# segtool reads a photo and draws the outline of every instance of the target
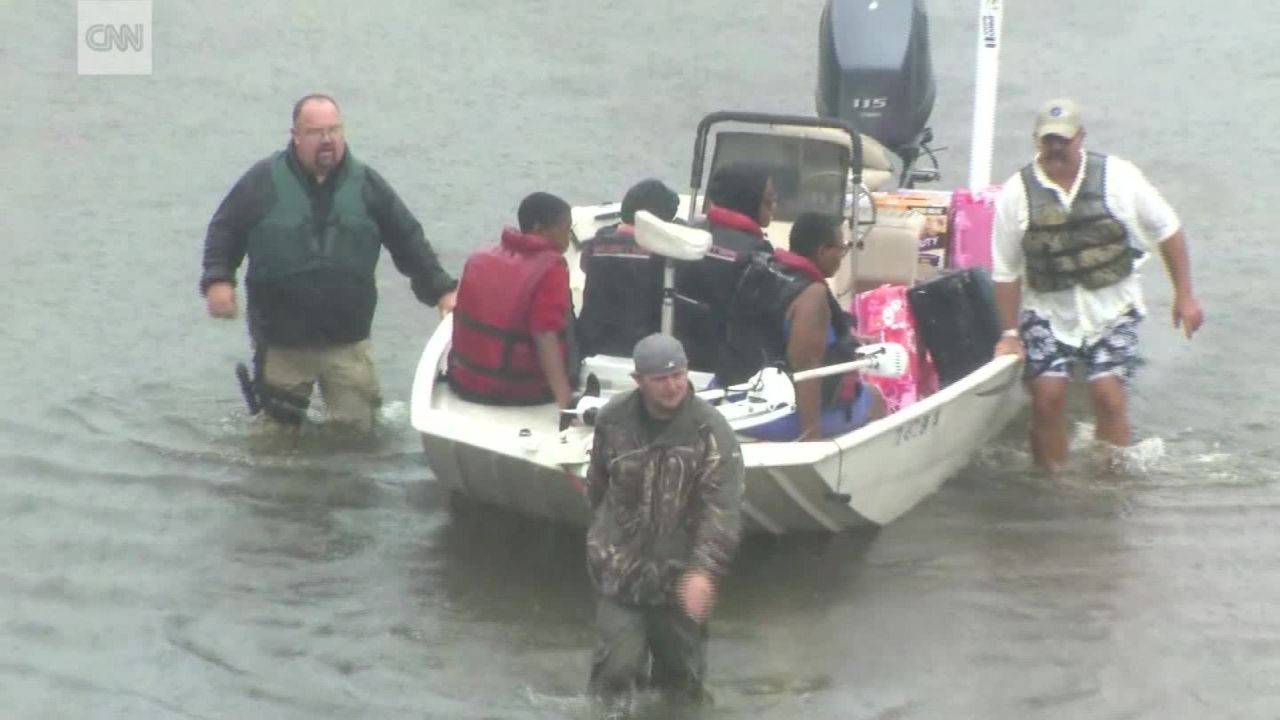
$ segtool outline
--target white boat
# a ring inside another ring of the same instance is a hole
[[[903,515],[970,462],[976,451],[1001,431],[1025,403],[1017,358],[998,357],[931,395],[888,416],[832,439],[798,442],[766,442],[740,436],[747,473],[744,502],[745,530],[758,533],[837,532],[864,525],[884,525]],[[411,424],[421,435],[427,461],[438,482],[474,500],[555,522],[584,526],[589,518],[582,487],[592,442],[589,423],[564,427],[556,406],[496,407],[467,402],[453,393],[444,377],[453,321],[446,316],[428,340],[417,367],[411,398]],[[857,240],[867,240],[868,221],[862,214],[868,186],[863,177],[863,158],[884,148],[842,120],[743,113],[712,113],[698,126],[690,194],[682,196],[682,210],[692,219],[698,212],[705,157],[712,156],[711,169],[738,159],[764,160],[784,173],[792,170],[792,182],[779,183],[779,214],[785,219],[770,225],[769,235],[776,245],[787,235],[786,217],[834,203]],[[756,384],[718,403],[735,429],[745,428],[770,413],[792,412],[789,377],[765,370]],[[577,408],[590,410],[613,393],[631,390],[630,358],[596,356],[584,360],[583,375],[599,383],[599,392]],[[598,227],[617,221],[618,204],[574,208],[575,235],[591,238]],[[848,265],[831,283],[836,296],[848,298],[869,256],[852,253]],[[582,280],[574,250],[569,258],[576,307],[581,307]],[[709,375],[693,372],[690,377],[696,388],[707,388]],[[667,296],[663,325],[669,329],[671,298]],[[726,124],[755,127],[711,132]]]
[[[789,443],[744,441],[742,447],[747,473],[744,503],[747,532],[783,533],[811,531],[840,531],[867,524],[882,525],[893,521],[932,493],[968,463],[973,454],[1006,425],[1022,404],[1017,359],[1007,356],[995,359],[963,379],[902,410],[834,439]],[[472,499],[552,521],[585,526],[588,512],[582,492],[590,445],[590,427],[577,426],[561,431],[555,406],[489,407],[460,400],[439,377],[449,346],[451,322],[447,317],[431,338],[419,364],[412,397],[412,424],[421,434],[426,458],[438,482]],[[586,371],[625,377],[626,361],[611,364],[599,358]]]

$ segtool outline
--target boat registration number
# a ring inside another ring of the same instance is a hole
[[[896,444],[901,444],[919,439],[928,433],[940,423],[941,407],[905,423],[897,428]]]

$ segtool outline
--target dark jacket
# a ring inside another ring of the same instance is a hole
[[[664,259],[650,253],[636,242],[632,228],[624,224],[602,228],[591,241],[585,244],[580,260],[580,267],[585,275],[581,309],[577,323],[577,335],[583,357],[601,354],[629,357],[636,343],[644,337],[659,330],[663,297]]]
[[[714,371],[723,361],[725,334],[729,308],[737,289],[739,280],[754,253],[773,253],[773,247],[752,220],[743,215],[712,208],[708,214],[708,228],[712,236],[712,248],[701,260],[678,263],[676,273],[676,290],[679,295],[696,303],[677,302],[674,334],[684,343],[690,367],[699,370]],[[721,217],[731,222],[720,222]]]
[[[745,472],[740,448],[727,422],[711,405],[691,393],[675,417],[650,440],[650,424],[638,390],[613,398],[599,413],[585,490],[593,517],[587,536],[587,562],[589,574],[599,594],[625,604],[653,605],[674,603],[676,582],[687,568],[701,569],[716,577],[723,574],[736,550],[741,532],[741,506]]]
[[[368,338],[377,301],[376,281],[373,272],[358,274],[323,268],[262,281],[247,282],[248,317],[255,342],[279,347],[320,347],[353,343]],[[413,291],[421,302],[434,306],[444,294],[456,289],[456,280],[445,271],[425,238],[420,224],[380,174],[363,164],[363,195],[368,214],[376,224],[382,245],[387,248],[398,271],[410,278]],[[217,209],[209,225],[205,242],[200,290],[203,295],[210,284],[222,281],[235,283],[236,272],[246,256],[249,233],[277,201],[271,171],[278,152],[256,163],[239,179]],[[352,166],[350,147],[325,184],[320,184],[299,165],[291,145],[284,151],[288,165],[307,193],[317,225],[329,217],[338,178]]]

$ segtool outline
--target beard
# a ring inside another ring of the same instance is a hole
[[[330,169],[336,165],[337,159],[336,148],[332,146],[321,146],[315,153],[313,162],[318,169]]]
[[[1043,151],[1043,157],[1046,161],[1065,162],[1069,159],[1069,154],[1067,148],[1053,148]]]

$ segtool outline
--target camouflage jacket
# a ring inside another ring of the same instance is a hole
[[[638,390],[612,399],[599,413],[585,489],[593,517],[587,535],[587,569],[598,593],[622,603],[650,605],[673,603],[676,582],[687,568],[701,568],[716,577],[724,573],[738,545],[741,529],[740,509],[745,472],[740,448],[727,422],[711,405],[691,394],[674,417],[652,442],[646,435],[642,402]]]

